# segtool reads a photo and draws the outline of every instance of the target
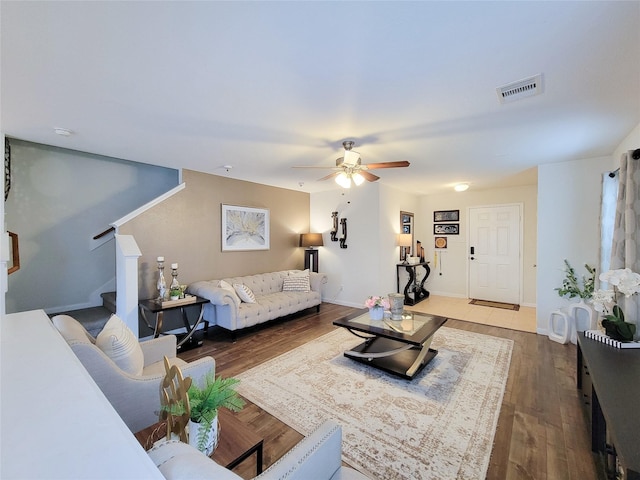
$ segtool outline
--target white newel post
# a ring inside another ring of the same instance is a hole
[[[128,326],[137,337],[139,337],[138,318],[138,259],[142,254],[133,236],[116,234],[116,313]]]

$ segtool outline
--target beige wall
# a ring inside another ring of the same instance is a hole
[[[119,233],[133,235],[142,253],[139,263],[139,294],[141,299],[156,296],[155,284],[157,277],[156,257],[165,256],[167,282],[171,280],[169,264],[179,263],[179,280],[182,285],[205,279],[215,279],[233,275],[243,275],[303,267],[303,249],[298,248],[299,234],[309,231],[309,194],[192,171],[184,170],[182,178],[187,187],[167,200],[138,216],[121,227]],[[270,209],[270,251],[221,252],[221,206],[227,204]]]

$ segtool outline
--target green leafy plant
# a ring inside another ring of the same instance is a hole
[[[560,297],[566,297],[571,298],[578,297],[584,299],[590,299],[594,291],[596,270],[595,268],[587,264],[584,265],[589,275],[582,277],[582,288],[581,288],[574,269],[566,259],[564,260],[565,268],[565,277],[561,287],[555,289],[558,293]]]
[[[226,408],[235,412],[239,411],[244,407],[245,403],[234,388],[240,381],[233,378],[215,378],[214,372],[208,372],[199,384],[193,381],[187,392],[189,400],[191,421],[199,424],[197,439],[197,446],[199,450],[204,451],[208,433],[211,429],[219,408]],[[168,409],[172,415],[180,415],[184,413],[185,409],[184,405],[177,404]]]

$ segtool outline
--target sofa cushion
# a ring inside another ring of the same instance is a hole
[[[233,296],[236,300],[238,305],[239,303],[240,305],[241,300],[239,296],[237,295],[236,291],[233,286],[224,280],[220,280],[219,285],[219,287],[229,292],[229,294]]]
[[[124,322],[115,314],[110,317],[103,330],[98,335],[96,339],[96,344],[119,368],[128,373],[134,375],[141,375],[144,365],[144,356],[137,338]]]
[[[247,285],[235,283],[233,286],[237,294],[243,302],[248,303],[255,303],[256,301],[255,296],[251,289]]]

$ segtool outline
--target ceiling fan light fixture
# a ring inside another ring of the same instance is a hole
[[[347,165],[353,166],[358,165],[360,158],[360,156],[358,152],[353,151],[349,150],[345,150],[344,154],[344,158],[343,162]]]
[[[465,183],[461,183],[454,186],[454,190],[457,192],[461,192],[465,191],[469,188],[469,184]]]
[[[337,184],[344,188],[350,188],[351,186],[351,178],[344,172],[342,172],[336,176],[335,180]]]
[[[352,178],[356,186],[360,186],[365,180],[363,176],[359,173],[356,173],[352,175]]]

